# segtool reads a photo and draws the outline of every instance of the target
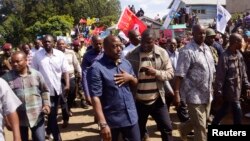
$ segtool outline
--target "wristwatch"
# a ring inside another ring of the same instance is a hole
[[[101,129],[107,127],[109,125],[106,123],[99,123],[99,125]]]

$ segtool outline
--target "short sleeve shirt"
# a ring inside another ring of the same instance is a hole
[[[181,98],[188,103],[197,104],[205,104],[212,100],[212,85],[215,69],[213,57],[211,51],[208,46],[204,44],[201,46],[197,45],[194,41],[192,41],[184,47],[180,52],[177,64],[177,66],[175,74],[177,76],[183,77],[183,81],[182,81],[180,90]]]
[[[57,96],[58,94],[59,96],[62,92],[62,87],[61,83],[62,73],[68,72],[69,70],[69,66],[68,61],[64,53],[56,49],[53,49],[53,52],[51,56],[49,56],[45,50],[46,49],[41,49],[43,50],[38,51],[34,57],[33,58],[32,63],[32,67],[40,72],[43,76],[49,88],[51,97],[52,96],[54,96],[56,91]]]
[[[134,75],[134,73],[131,65],[126,59],[122,58],[120,64],[116,66],[114,62],[110,60],[105,54],[101,59],[95,62],[89,69],[87,73],[87,77],[89,90],[91,97],[99,97],[100,99],[104,115],[108,124],[112,128],[117,128],[131,126],[137,123],[138,118],[134,100],[133,96],[130,89],[129,84],[125,84],[119,87],[114,80],[114,74],[121,73],[121,70],[128,72],[129,74]]]

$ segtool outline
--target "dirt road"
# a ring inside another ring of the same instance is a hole
[[[62,122],[61,114],[60,113],[60,109],[59,112],[58,121],[63,141],[100,141],[99,132],[97,124],[94,123],[93,113],[92,108],[87,109],[79,108],[73,108],[73,115],[71,118],[70,116],[69,125],[67,128],[61,128]],[[161,141],[160,136],[160,134],[156,127],[155,123],[152,119],[150,116],[147,125],[149,131],[150,137],[150,141]],[[181,141],[177,127],[179,123],[176,114],[176,113],[172,106],[170,109],[170,116],[173,123],[174,130],[173,131],[174,141]],[[6,141],[13,141],[12,139],[11,132],[10,132],[5,129],[6,137]],[[230,121],[228,117],[223,121],[226,122],[230,122],[231,124],[231,119]],[[244,119],[244,121],[248,121],[249,123],[249,119]]]
[[[61,133],[61,134],[63,141],[100,141],[99,134],[98,125],[94,123],[93,113],[92,108],[87,109],[79,108],[73,108],[72,113],[73,111],[73,115],[71,118],[70,116],[69,125],[67,128],[61,128],[62,122],[61,114],[60,113],[61,111],[59,109],[59,113],[58,120]],[[160,141],[160,133],[157,131],[155,123],[150,117],[149,120],[147,124],[150,135],[151,141]],[[6,137],[6,141],[12,141],[12,137],[10,132],[5,129]],[[177,141],[179,141],[179,132],[176,130],[174,130],[173,134],[176,140]],[[175,115],[174,110],[171,110],[171,116],[173,121],[177,120]]]

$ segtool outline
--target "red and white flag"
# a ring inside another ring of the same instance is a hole
[[[147,29],[147,26],[132,12],[128,7],[122,12],[124,13],[122,13],[117,25],[118,29],[119,29],[124,32],[127,37],[128,31],[135,29],[133,30],[138,30],[140,34],[141,32],[141,35],[143,31]]]

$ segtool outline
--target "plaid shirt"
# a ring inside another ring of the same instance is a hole
[[[14,92],[17,96],[22,102],[23,103],[17,110],[19,117],[20,122],[20,126],[30,126],[31,128],[37,125],[37,124],[43,117],[42,111],[42,107],[45,105],[50,105],[49,89],[45,83],[44,79],[41,74],[41,73],[31,68],[29,68],[28,75],[26,76],[20,76],[16,71],[12,70],[5,74],[3,77],[8,83]]]

